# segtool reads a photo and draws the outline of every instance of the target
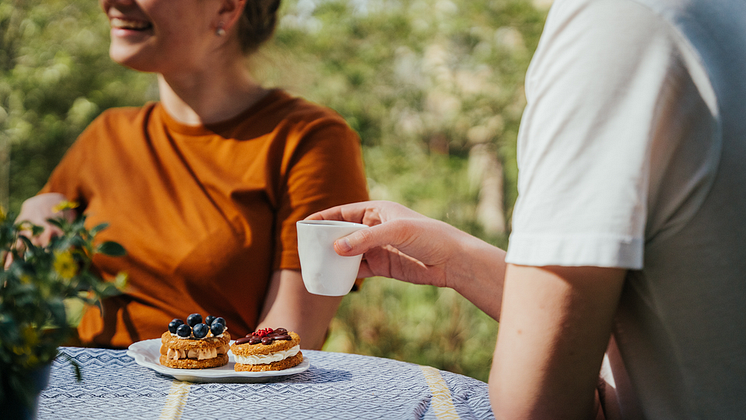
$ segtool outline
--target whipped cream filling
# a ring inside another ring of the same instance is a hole
[[[237,363],[254,365],[267,364],[280,361],[296,355],[300,350],[299,344],[285,351],[280,351],[266,355],[257,355],[241,356],[233,354]]]
[[[204,360],[218,357],[218,355],[227,353],[227,346],[218,347],[203,349],[191,349],[187,350],[181,349],[167,348],[166,357],[168,360],[191,359]]]

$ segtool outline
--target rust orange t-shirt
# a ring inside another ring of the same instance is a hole
[[[126,294],[105,300],[103,317],[95,307],[86,311],[78,331],[84,344],[124,348],[135,341],[160,337],[170,320],[196,312],[224,317],[232,335],[240,337],[255,330],[271,275],[277,269],[299,269],[295,222],[314,212],[335,205],[368,199],[359,139],[337,113],[275,89],[251,108],[229,121],[207,126],[187,126],[172,119],[158,102],[139,108],[109,109],[89,125],[59,164],[41,192],[58,192],[79,203],[88,216],[88,227],[105,222],[110,224],[96,239],[117,241],[127,249],[126,257],[96,256],[94,263],[103,276],[110,279],[122,270],[130,275]]]

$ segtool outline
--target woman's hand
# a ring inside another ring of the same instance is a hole
[[[336,241],[334,246],[337,253],[344,256],[364,254],[358,277],[383,276],[418,284],[424,284],[453,288],[494,318],[498,317],[502,290],[502,282],[505,268],[503,251],[484,242],[443,222],[426,217],[397,203],[382,201],[370,201],[339,206],[310,215],[307,219],[316,220],[340,220],[366,224],[372,228],[360,230]]]
[[[56,211],[54,207],[67,199],[60,193],[47,193],[28,198],[22,205],[20,213],[16,219],[17,223],[24,222],[29,222],[33,224],[45,228],[41,234],[33,237],[29,230],[26,235],[35,246],[46,246],[50,241],[54,237],[62,234],[59,228],[49,223],[47,219],[63,216],[72,221],[75,217],[75,210]],[[8,268],[12,262],[12,254],[7,254],[5,261],[5,268]],[[18,242],[17,247],[23,247],[22,242]]]

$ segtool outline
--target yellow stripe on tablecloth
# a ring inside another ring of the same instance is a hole
[[[460,419],[455,409],[450,391],[445,381],[437,369],[427,366],[421,366],[421,369],[430,389],[433,397],[431,402],[434,413],[438,419]]]
[[[187,382],[175,380],[171,387],[159,419],[162,420],[179,420],[183,414],[183,410],[186,404],[189,392],[190,382]]]

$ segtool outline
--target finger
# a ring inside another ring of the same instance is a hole
[[[333,207],[313,214],[307,217],[306,220],[331,220],[346,221],[358,223],[362,223],[366,213],[371,207],[371,202],[359,202],[357,203],[347,204]]]
[[[38,247],[42,247],[46,246],[50,243],[52,239],[56,237],[63,236],[64,232],[56,226],[46,223],[39,225],[45,229],[39,234],[33,237],[31,231],[24,231],[23,236],[27,237],[31,242],[34,245]],[[23,246],[22,242],[18,241],[20,245]]]
[[[53,238],[59,237],[64,235],[61,229],[57,227],[52,225],[46,224],[45,229],[37,238],[39,238],[34,243],[38,246],[45,246],[49,244]]]
[[[5,270],[9,269],[13,262],[13,257],[11,252],[7,252],[5,256],[4,254],[4,268]]]
[[[337,253],[342,256],[352,256],[362,254],[373,248],[389,245],[396,247],[408,240],[406,226],[407,220],[395,220],[389,222],[380,224],[366,229],[362,229],[335,241],[334,248]]]

